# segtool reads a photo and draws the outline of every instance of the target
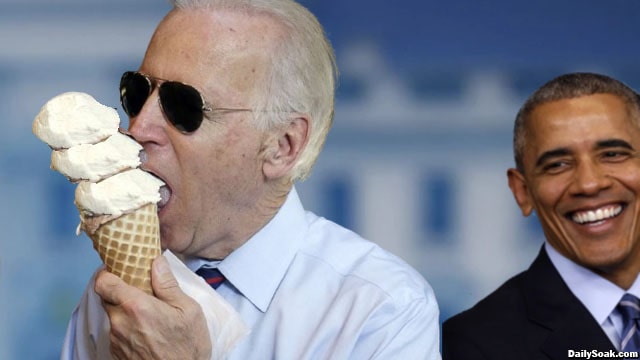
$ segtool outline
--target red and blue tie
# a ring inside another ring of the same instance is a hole
[[[216,290],[225,280],[225,278],[220,271],[216,268],[208,268],[202,267],[196,271],[196,274],[204,278],[207,283]]]

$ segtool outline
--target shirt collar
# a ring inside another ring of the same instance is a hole
[[[605,322],[620,300],[625,293],[630,293],[639,297],[640,293],[640,279],[637,277],[631,288],[626,291],[608,280],[588,269],[571,261],[562,255],[547,242],[545,242],[545,249],[551,261],[571,291],[583,304],[601,326]]]
[[[266,311],[277,289],[302,242],[308,229],[308,225],[305,219],[305,213],[296,190],[294,186],[288,195],[284,203],[273,218],[244,244],[218,263],[218,268],[230,283],[262,312]],[[201,259],[184,259],[187,266],[194,271],[207,262]]]

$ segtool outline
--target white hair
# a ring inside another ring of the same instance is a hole
[[[335,90],[338,72],[333,49],[316,17],[307,8],[292,0],[171,0],[175,9],[223,9],[270,16],[280,23],[285,30],[284,38],[275,48],[265,82],[258,90],[258,107],[269,111],[255,112],[258,127],[264,129],[276,127],[286,123],[290,117],[282,115],[294,112],[307,114],[310,118],[308,143],[290,173],[291,180],[303,179],[308,176],[321,150],[333,121]]]

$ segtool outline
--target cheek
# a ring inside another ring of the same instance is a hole
[[[175,181],[174,186],[178,186],[175,190],[184,200],[194,204],[198,202],[198,198],[203,197],[205,192],[210,188],[216,188],[219,175],[222,172],[220,168],[222,159],[224,154],[224,148],[216,145],[220,143],[220,139],[213,139],[209,137],[201,137],[191,136],[185,139],[178,146],[174,145],[177,158]]]
[[[630,162],[611,164],[606,164],[603,167],[604,178],[607,179],[608,183],[612,184],[612,189],[631,196],[638,196],[640,193],[640,164],[637,160],[632,162]]]
[[[242,152],[245,147],[247,147],[243,144],[247,141],[245,133],[239,129],[233,129],[226,133],[222,141],[222,145],[218,152],[221,157],[227,152],[231,153]]]
[[[224,139],[224,154],[223,156],[233,162],[235,167],[241,167],[245,170],[249,169],[245,167],[253,167],[259,158],[263,141],[261,133],[248,125],[240,125],[226,132]]]
[[[640,192],[640,166],[633,166],[635,167],[617,168],[613,169],[609,172],[609,176],[619,181],[626,187],[631,190],[635,192]]]
[[[247,177],[253,177],[256,170],[257,156],[260,144],[259,133],[243,124],[240,119],[229,118],[228,121],[240,120],[231,126],[221,126],[214,129],[202,129],[211,130],[203,134],[202,138],[195,139],[184,153],[191,158],[182,157],[184,161],[188,161],[190,169],[184,170],[197,175],[201,179],[208,179],[203,183],[213,183],[225,181],[233,182],[234,180],[239,181]],[[231,188],[234,184],[228,183],[223,185]]]
[[[561,201],[568,187],[568,183],[562,178],[556,177],[557,178],[538,182],[532,189],[531,197],[532,197],[534,206],[538,212],[543,211],[552,211]]]

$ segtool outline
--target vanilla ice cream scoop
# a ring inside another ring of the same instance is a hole
[[[88,94],[77,92],[67,92],[54,97],[43,106],[33,122],[32,130],[35,135],[54,149],[68,148],[76,145],[97,143],[118,132],[120,120],[117,111],[113,108],[101,104]]]
[[[81,180],[98,181],[121,171],[138,167],[141,164],[139,155],[143,148],[140,144],[128,136],[121,133],[116,133],[103,141],[93,144],[82,144],[66,149],[57,150],[52,152],[51,163],[51,168],[63,174],[71,181],[76,182]]]
[[[94,215],[110,215],[116,217],[122,214],[141,207],[146,204],[153,203],[157,203],[161,200],[159,189],[165,184],[154,176],[140,169],[132,169],[116,174],[98,182],[82,181],[78,184],[75,194],[75,201],[77,206],[81,211],[90,213]]]

